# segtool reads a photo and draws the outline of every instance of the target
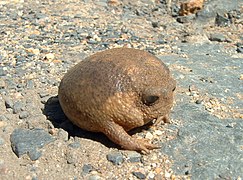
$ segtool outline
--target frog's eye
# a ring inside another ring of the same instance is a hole
[[[146,106],[150,106],[153,105],[159,98],[160,97],[153,95],[147,95],[149,96],[144,95],[142,100],[144,104],[148,105]]]

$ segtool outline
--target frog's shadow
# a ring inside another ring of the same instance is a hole
[[[89,139],[102,143],[104,145],[109,148],[116,148],[121,149],[121,147],[109,140],[107,136],[106,136],[102,133],[97,133],[84,130],[80,128],[75,125],[70,121],[68,119],[65,115],[60,105],[58,98],[58,96],[54,96],[49,98],[45,104],[43,112],[44,114],[47,118],[52,123],[55,128],[61,128],[66,131],[68,132],[69,138],[72,137],[78,137],[82,138]],[[149,126],[147,126],[140,128],[136,128],[136,129],[129,132],[130,135],[140,131],[145,128],[149,128]]]

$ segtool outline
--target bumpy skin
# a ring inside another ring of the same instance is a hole
[[[167,122],[169,113],[173,103],[173,92],[176,86],[175,80],[172,78],[169,70],[162,61],[147,52],[139,50],[126,48],[117,48],[97,53],[83,60],[67,72],[60,83],[59,90],[59,101],[64,112],[72,122],[81,128],[90,131],[104,133],[109,139],[118,144],[125,149],[147,152],[150,150],[158,147],[143,140],[137,140],[126,133],[133,128],[139,127],[155,119],[162,120]]]

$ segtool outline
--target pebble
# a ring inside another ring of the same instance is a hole
[[[229,26],[231,24],[230,19],[218,13],[217,14],[215,20],[215,25],[220,26]]]
[[[29,112],[25,111],[23,111],[19,113],[19,117],[20,119],[24,119],[28,117],[29,116]]]
[[[139,172],[133,172],[131,173],[139,179],[145,179],[146,177],[143,173]]]
[[[119,165],[123,163],[124,159],[122,153],[120,152],[112,152],[107,155],[107,160],[111,162],[115,165]]]
[[[4,80],[2,79],[0,79],[0,89],[4,89],[6,86],[6,84]]]
[[[199,99],[198,100],[197,99],[195,103],[198,104],[202,104],[203,100]]]
[[[243,53],[243,43],[237,43],[236,46],[237,46],[237,50],[235,50],[239,53]]]
[[[0,137],[0,146],[4,144],[5,143],[4,139]]]
[[[128,162],[133,162],[131,163],[137,162],[141,162],[141,159],[142,157],[140,153],[133,151],[128,151],[127,154]]]
[[[68,146],[72,148],[77,149],[81,147],[81,146],[80,142],[72,142],[74,143],[70,143]]]
[[[215,34],[211,34],[209,38],[209,40],[213,41],[222,42],[226,42],[226,38],[223,34],[217,33],[213,33]]]
[[[59,129],[57,134],[58,138],[63,140],[64,141],[68,141],[68,136],[69,138],[68,132],[62,129]]]
[[[152,140],[153,138],[153,134],[151,132],[147,132],[145,136],[146,139]]]
[[[70,164],[75,164],[79,161],[78,160],[76,153],[73,151],[68,151],[66,155],[67,163]]]
[[[82,174],[85,175],[89,173],[94,169],[92,165],[90,164],[84,164],[82,168]]]
[[[92,175],[90,176],[89,176],[88,180],[100,180],[104,178],[102,178],[98,175]]]
[[[43,98],[49,96],[49,93],[45,91],[43,91],[39,92],[40,99],[41,98]]]
[[[5,104],[6,108],[13,108],[14,103],[13,102],[11,99],[6,97],[5,100]]]
[[[54,60],[55,56],[53,53],[49,53],[45,55],[45,59],[48,60]]]
[[[24,104],[22,102],[18,101],[14,103],[13,108],[13,113],[16,114],[22,111],[23,109],[24,111]]]
[[[54,138],[50,135],[43,129],[31,129],[33,130],[25,129],[15,129],[11,135],[10,138],[12,149],[17,156],[20,157],[24,154],[28,153],[29,157],[34,159],[35,160],[39,158],[41,154],[38,151],[38,149],[42,148],[42,147],[51,142],[54,141]]]

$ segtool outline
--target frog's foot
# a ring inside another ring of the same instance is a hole
[[[143,139],[137,139],[133,137],[132,137],[124,130],[122,126],[119,125],[114,122],[109,122],[109,125],[107,125],[102,128],[102,132],[112,141],[115,143],[119,144],[122,148],[129,150],[133,150],[138,151],[145,154],[149,153],[149,150],[156,149],[160,148],[159,147],[159,146],[149,143],[147,140]]]
[[[160,125],[163,120],[163,123],[170,123],[170,120],[168,115],[164,115],[166,116],[161,116],[156,119],[154,125],[155,126],[156,126]]]

